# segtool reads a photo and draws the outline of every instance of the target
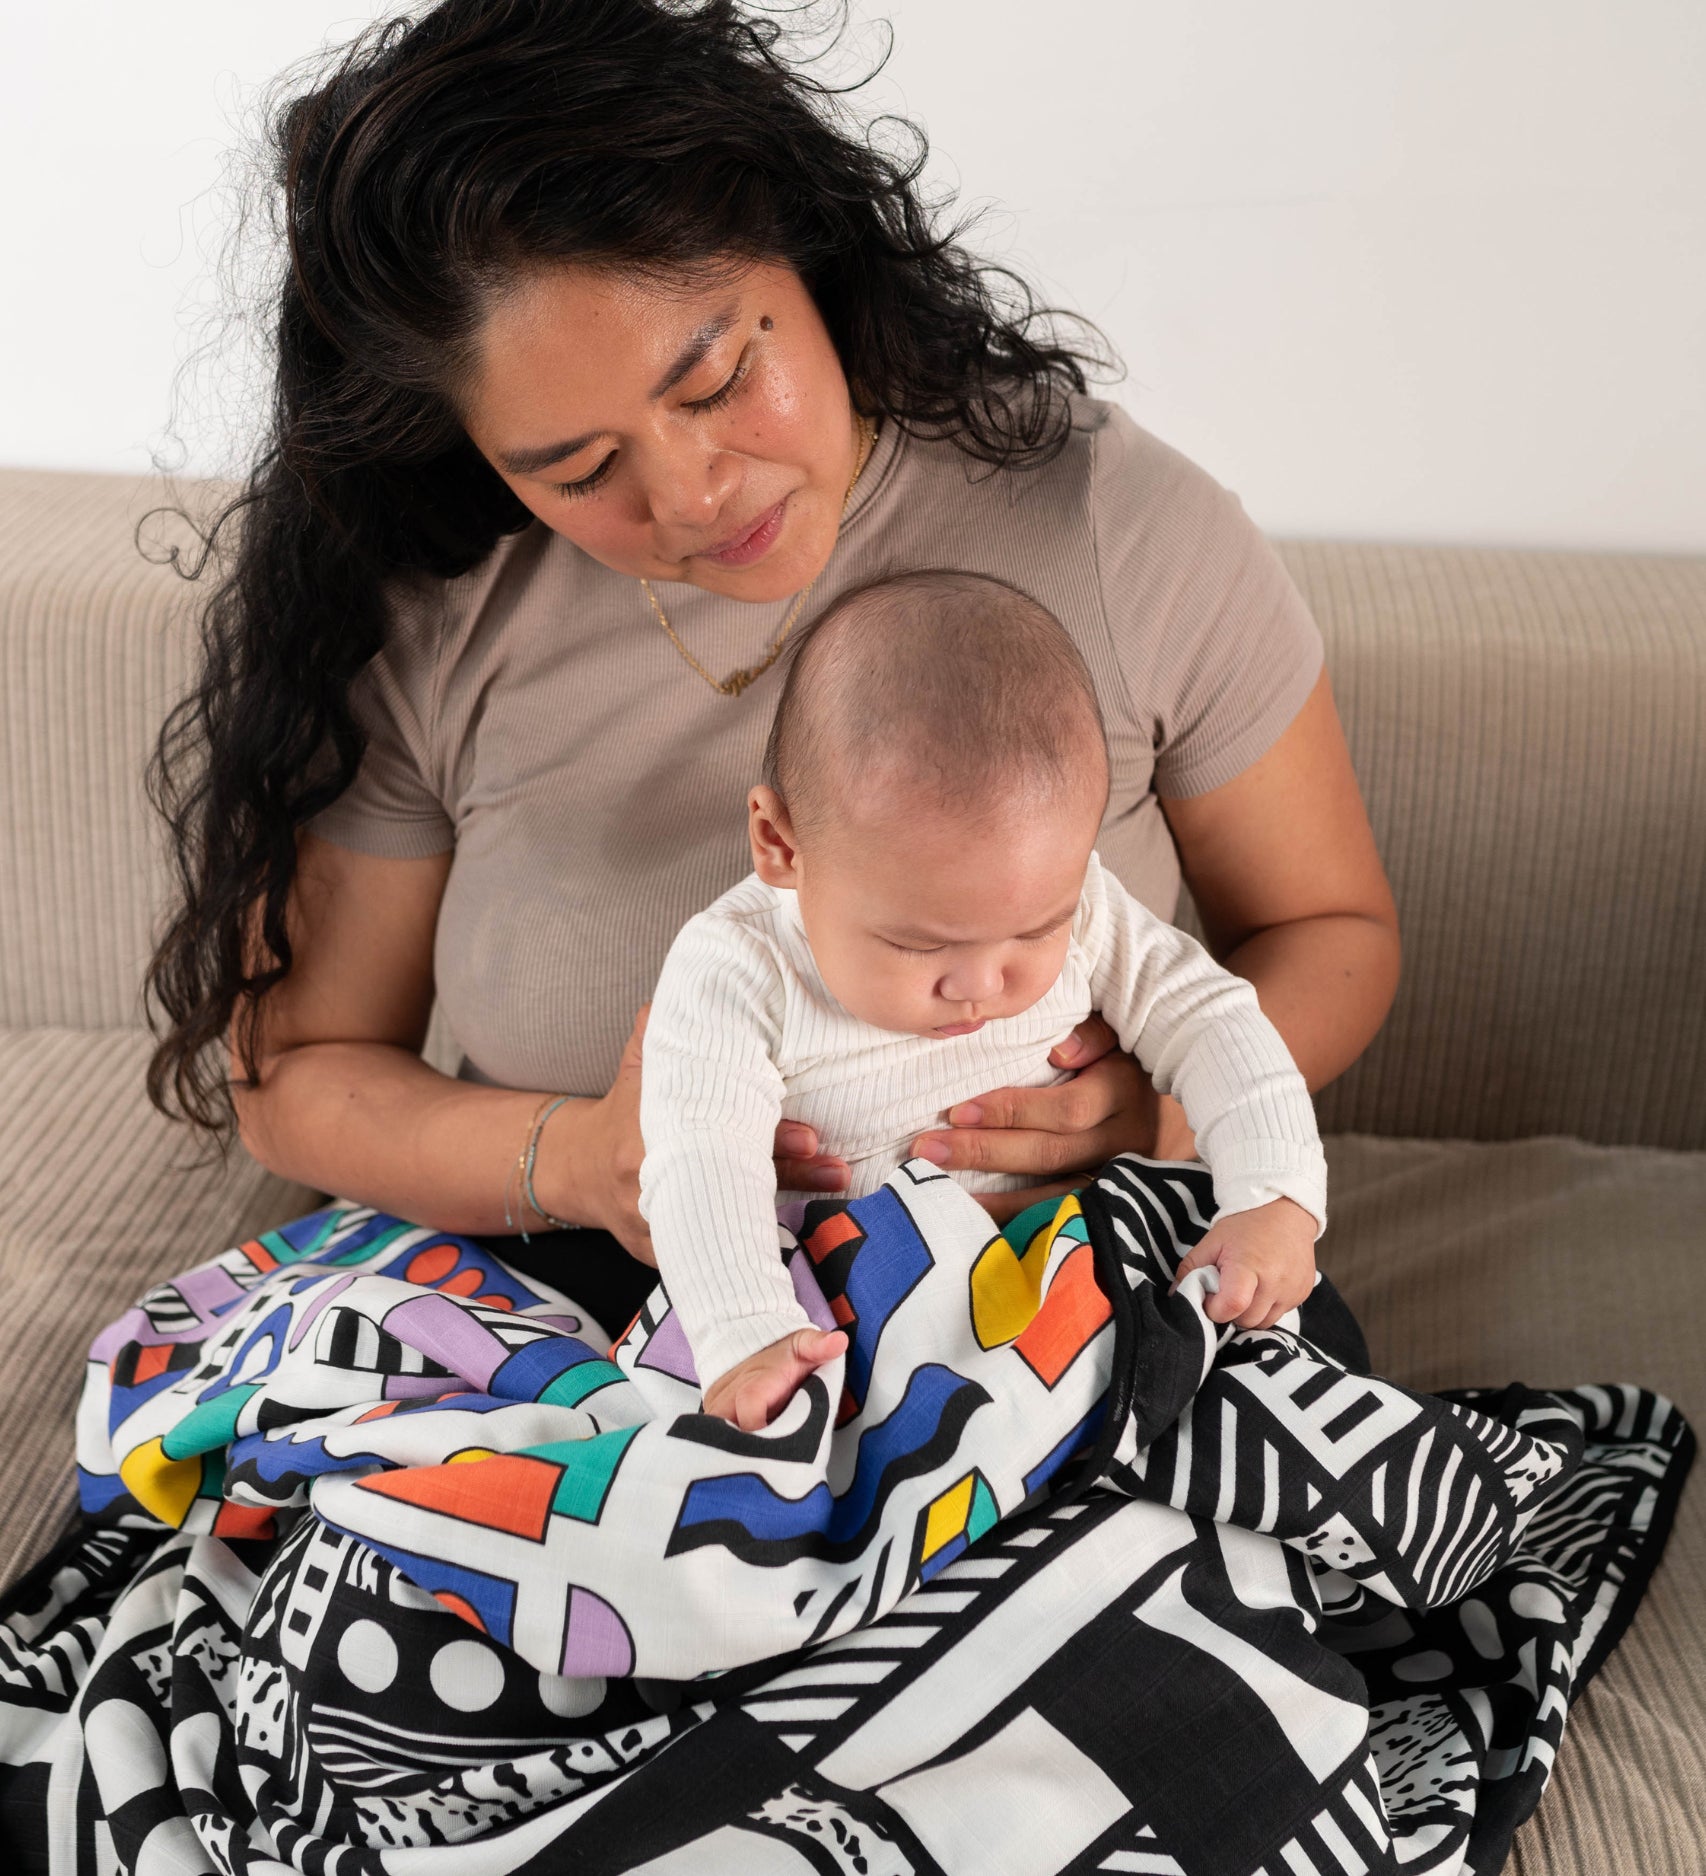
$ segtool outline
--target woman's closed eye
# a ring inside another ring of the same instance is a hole
[[[558,495],[571,498],[590,493],[606,479],[616,458],[616,452],[612,450],[588,476],[573,481],[554,483],[553,488]]]
[[[719,388],[703,398],[686,401],[684,408],[697,412],[707,412],[719,408],[730,400],[746,379],[749,368],[748,358],[744,353],[733,371]]]
[[[683,407],[696,413],[704,413],[720,408],[734,397],[748,376],[749,365],[745,355],[721,386],[706,397],[686,402]],[[558,495],[571,499],[591,493],[606,480],[616,459],[617,452],[612,450],[588,476],[574,480],[556,483],[552,486]]]

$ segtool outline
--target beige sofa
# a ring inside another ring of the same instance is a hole
[[[1320,619],[1352,748],[1404,918],[1406,974],[1392,1019],[1363,1062],[1321,1098],[1336,1206],[1321,1258],[1363,1319],[1379,1366],[1413,1385],[1636,1379],[1666,1392],[1706,1424],[1706,560],[1309,543],[1281,550]],[[192,638],[182,584],[135,554],[130,531],[154,492],[118,478],[0,473],[0,1441],[9,1458],[0,1519],[0,1571],[9,1576],[50,1542],[70,1507],[71,1418],[82,1351],[93,1330],[153,1279],[307,1206],[311,1199],[244,1160],[196,1165],[193,1144],[146,1109],[137,983],[164,877],[138,778],[156,723],[190,670]],[[1618,1652],[1580,1705],[1540,1815],[1519,1834],[1510,1867],[1526,1876],[1695,1876],[1706,1867],[1706,1482],[1694,1483],[1654,1588]]]

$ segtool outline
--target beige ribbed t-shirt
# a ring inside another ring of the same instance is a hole
[[[389,642],[358,680],[354,704],[371,740],[355,784],[313,827],[324,839],[375,856],[418,857],[455,849],[435,937],[436,991],[471,1077],[518,1088],[602,1094],[677,930],[749,871],[744,798],[758,771],[782,676],[780,664],[735,700],[718,695],[684,663],[657,625],[637,580],[614,573],[541,524],[530,525],[467,575],[397,593]],[[848,587],[896,571],[946,566],[996,576],[1032,594],[1060,619],[1083,653],[1102,701],[1111,758],[1111,802],[1097,842],[1104,865],[1150,910],[1168,919],[1176,906],[1180,868],[1156,797],[1201,794],[1235,777],[1272,745],[1306,699],[1322,665],[1321,637],[1283,566],[1232,494],[1113,405],[1080,398],[1067,449],[1044,468],[992,473],[945,442],[920,442],[885,424],[808,608],[813,614]],[[754,662],[775,634],[789,602],[754,606],[667,581],[656,588],[671,622],[706,667],[719,672]]]

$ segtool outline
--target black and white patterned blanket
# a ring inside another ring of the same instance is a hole
[[[867,1200],[807,1206],[784,1242],[807,1311],[849,1329],[853,1346],[760,1435],[703,1417],[681,1333],[659,1295],[613,1347],[565,1298],[521,1278],[474,1243],[357,1209],[316,1214],[159,1288],[96,1341],[78,1430],[86,1524],[0,1610],[0,1827],[18,1870],[503,1876],[512,1872],[645,1871],[648,1876],[1116,1872],[1289,1876],[1496,1870],[1546,1782],[1571,1702],[1617,1639],[1657,1561],[1693,1443],[1671,1405],[1632,1386],[1418,1395],[1368,1375],[1360,1334],[1329,1286],[1271,1332],[1218,1330],[1202,1311],[1212,1272],[1167,1285],[1212,1214],[1203,1168],[1124,1159],[1077,1198],[1033,1211],[998,1235],[960,1187],[915,1161]]]

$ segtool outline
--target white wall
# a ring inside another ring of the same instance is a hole
[[[857,0],[860,17],[894,21],[895,55],[873,96],[924,121],[938,153],[932,173],[1000,206],[985,243],[1102,323],[1130,368],[1119,394],[1139,418],[1237,488],[1260,523],[1280,533],[1706,552],[1706,6],[1686,0]],[[223,214],[207,191],[246,87],[375,11],[362,0],[101,0],[32,9],[8,0],[8,99],[0,121],[0,462],[139,468],[166,421],[170,377]]]

